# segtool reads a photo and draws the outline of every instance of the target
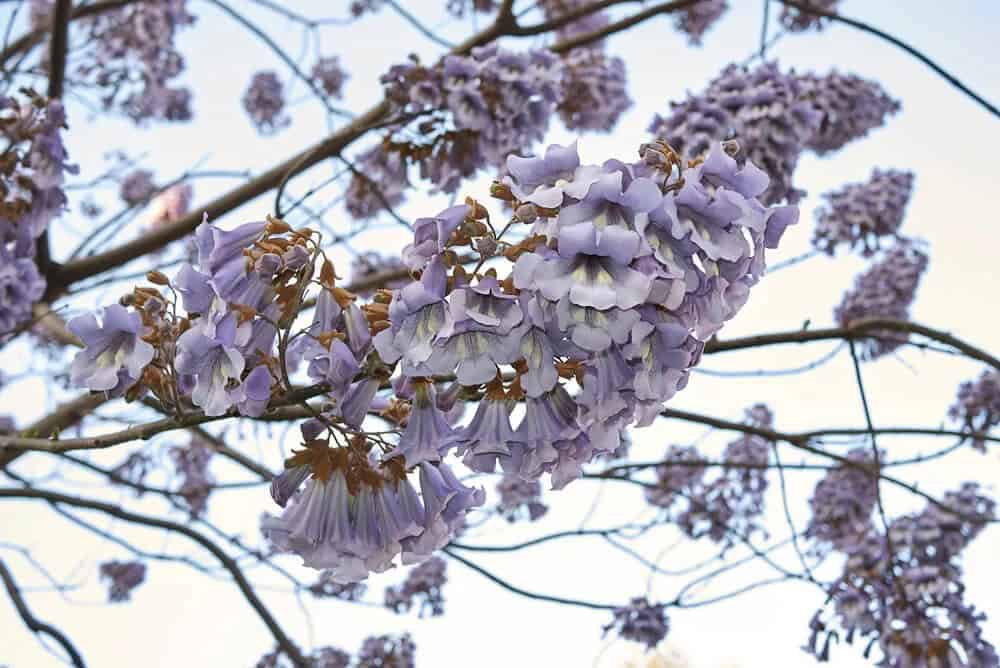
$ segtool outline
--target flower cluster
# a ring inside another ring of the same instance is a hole
[[[665,116],[656,115],[649,130],[687,156],[702,154],[715,142],[735,138],[743,148],[743,155],[771,176],[771,187],[761,197],[762,202],[795,201],[804,194],[792,185],[792,177],[801,153],[808,149],[822,155],[864,136],[872,129],[884,124],[887,116],[899,110],[899,103],[888,96],[877,83],[834,71],[825,75],[782,73],[774,63],[765,63],[751,70],[730,65],[699,94],[679,103],[672,103],[670,113]]]
[[[704,35],[721,17],[729,8],[728,0],[707,0],[701,2],[697,2],[687,7],[678,13],[675,20],[675,24],[678,30],[688,35],[691,45],[700,46]]]
[[[195,433],[186,447],[172,447],[169,452],[177,472],[181,479],[181,484],[177,492],[185,501],[192,518],[201,517],[207,508],[208,498],[216,482],[207,469],[215,450]]]
[[[705,478],[708,470],[706,461],[696,448],[689,446],[670,446],[661,465],[656,468],[657,482],[646,489],[647,503],[672,511],[674,522],[691,538],[709,537],[714,542],[729,544],[736,538],[745,538],[762,529],[758,522],[764,512],[764,499],[768,484],[767,472],[772,443],[760,435],[749,432],[725,446],[720,474],[711,479]],[[773,417],[766,405],[758,404],[746,410],[745,422],[751,429],[771,429]]]
[[[248,87],[243,96],[242,101],[243,106],[257,130],[263,134],[272,134],[288,126],[290,120],[285,111],[286,102],[283,85],[274,71],[261,71],[254,74]]]
[[[80,22],[87,35],[86,43],[93,53],[82,59],[76,74],[105,91],[101,101],[105,109],[116,107],[138,123],[150,120],[185,121],[191,118],[190,102],[191,94],[187,88],[174,86],[173,81],[184,71],[185,61],[174,45],[177,30],[194,23],[195,18],[187,12],[187,0],[162,0],[154,3],[133,3],[105,12],[98,13]]]
[[[888,95],[877,82],[867,80],[852,74],[842,74],[834,70],[824,75],[806,74],[798,76],[802,97],[807,100],[822,114],[820,124],[805,145],[821,156],[838,149],[850,142],[865,137],[870,130],[884,125],[888,116],[899,111],[900,103]]]
[[[419,165],[421,174],[442,191],[454,192],[463,180],[487,165],[499,166],[508,155],[542,139],[559,97],[561,64],[556,54],[542,50],[518,53],[492,46],[474,48],[469,56],[450,55],[434,67],[423,66],[415,59],[392,67],[381,79],[393,113],[415,121],[392,130],[385,146],[387,150],[401,154],[407,161]],[[412,125],[416,132],[406,132]]]
[[[825,27],[827,19],[814,13],[784,4],[779,19],[783,27],[791,32],[801,32],[811,29],[821,30]],[[807,4],[822,12],[835,12],[840,0],[807,0]]]
[[[329,646],[316,649],[308,658],[308,667],[313,668],[350,668],[352,659],[350,654],[338,648]],[[293,668],[293,664],[287,660],[287,656],[279,647],[259,659],[254,668]]]
[[[338,56],[328,56],[319,58],[312,68],[311,77],[314,83],[329,96],[336,99],[342,98],[344,85],[349,77],[348,73],[343,69]]]
[[[963,382],[959,387],[955,404],[948,410],[949,417],[962,423],[963,427],[971,432],[973,447],[981,451],[985,451],[985,437],[991,429],[1000,424],[1000,373],[996,370],[983,371],[981,376],[974,381]]]
[[[46,284],[35,262],[35,242],[48,228],[50,222],[66,208],[67,199],[62,187],[66,173],[76,173],[76,167],[67,163],[67,156],[60,134],[65,125],[65,116],[62,104],[57,100],[47,101],[27,91],[22,101],[9,97],[0,97],[0,134],[7,143],[0,158],[0,341],[30,318],[32,304],[43,296]]]
[[[119,195],[123,202],[132,207],[144,204],[150,200],[158,190],[153,180],[153,174],[150,170],[138,169],[123,177],[120,186]]]
[[[127,562],[109,561],[101,564],[99,568],[100,578],[108,582],[108,602],[124,602],[130,600],[132,591],[144,582],[147,568],[143,563],[136,561]]]
[[[363,643],[356,660],[355,668],[414,668],[416,647],[408,633],[404,633],[398,636],[385,635],[367,637]]]
[[[628,605],[615,609],[613,613],[614,617],[613,621],[604,627],[605,634],[613,628],[621,638],[644,644],[649,650],[655,648],[666,636],[669,630],[669,619],[665,613],[666,604],[653,604],[644,598],[634,598]]]
[[[895,236],[903,222],[913,183],[913,173],[896,170],[881,170],[876,168],[867,182],[849,184],[838,190],[824,194],[825,204],[816,211],[817,222],[812,241],[814,247],[832,255],[839,244],[853,249],[859,245],[864,256],[870,256],[878,250],[880,240],[886,237]]]
[[[750,70],[732,64],[710,83],[704,93],[674,107],[668,116],[654,118],[650,131],[689,157],[705,151],[710,144],[733,137],[741,143],[743,157],[764,170],[770,178],[769,188],[760,196],[762,202],[796,201],[804,194],[792,185],[792,176],[802,151],[821,121],[821,113],[802,96],[801,84],[795,75],[782,73],[775,63],[765,63]]]
[[[844,637],[850,644],[857,637],[868,640],[869,650],[877,642],[883,657],[877,665],[887,668],[902,668],[910,666],[975,666],[979,668],[996,668],[1000,663],[994,647],[983,638],[981,625],[986,616],[965,601],[959,560],[962,552],[995,515],[995,502],[983,496],[975,483],[965,483],[959,491],[946,493],[941,506],[930,504],[923,512],[898,518],[890,524],[887,535],[872,529],[858,541],[851,541],[844,549],[847,558],[843,573],[831,587],[826,605],[814,617],[810,625],[812,633],[805,649],[822,661],[829,660],[831,640],[841,636],[830,626],[835,622],[845,633]],[[826,609],[832,606],[833,619],[824,620]]]
[[[861,447],[850,451],[846,458],[857,466],[842,465],[832,469],[818,482],[809,501],[812,516],[805,532],[805,536],[817,542],[820,550],[829,546],[840,551],[847,551],[854,548],[872,529],[871,517],[878,499],[877,478],[869,467],[874,463],[871,448]]]
[[[843,326],[864,318],[887,318],[907,320],[909,316],[909,308],[915,298],[918,285],[929,261],[928,256],[911,241],[900,240],[864,272],[857,277],[852,288],[846,291],[841,302],[834,311],[834,319]],[[863,352],[866,359],[873,359],[892,352],[907,341],[907,334],[898,332],[880,331],[874,333],[874,338],[864,340]]]
[[[765,267],[764,253],[798,217],[794,207],[764,207],[755,197],[767,188],[767,176],[749,162],[740,167],[721,144],[696,161],[684,162],[667,145],[643,145],[639,162],[581,166],[575,146],[552,146],[543,157],[508,159],[509,176],[492,189],[515,213],[503,232],[495,231],[485,207],[472,199],[415,223],[413,242],[403,250],[403,262],[419,278],[393,291],[378,290],[367,305],[336,283],[336,274],[313,233],[272,218],[226,230],[205,223],[196,230],[197,264],[184,266],[173,281],[157,271],[147,276],[153,287],[139,287],[103,312],[102,320],[86,314],[69,322],[86,346],[74,360],[72,380],[93,390],[134,398],[147,390],[176,411],[199,409],[207,416],[264,414],[276,397],[286,403],[321,395],[313,416],[301,424],[302,444],[272,483],[272,496],[285,512],[262,520],[263,533],[280,550],[297,553],[309,567],[328,570],[330,580],[343,583],[428,558],[463,528],[466,514],[485,502],[484,491],[461,484],[446,459],[453,453],[475,472],[503,471],[530,483],[548,472],[556,489],[576,478],[592,457],[619,452],[629,424],[649,424],[669,398],[686,385],[690,367],[698,362],[704,342],[741,308]],[[471,273],[462,268],[457,251],[467,245],[480,255],[480,265]],[[309,289],[318,291],[310,324],[295,319]],[[377,414],[399,428],[369,434],[364,427],[368,414]],[[760,458],[752,444],[733,444],[729,460]],[[761,484],[734,480],[750,505]],[[289,379],[297,372],[312,384],[297,390]],[[517,403],[524,403],[523,417],[515,427],[510,417]],[[461,424],[467,401],[476,406],[470,420]]]
[[[388,311],[390,326],[374,338],[381,357],[410,379],[453,373],[461,386],[486,386],[470,424],[452,432],[436,413],[433,418],[441,445],[401,443],[400,451],[409,466],[441,456],[453,447],[468,467],[481,472],[503,471],[531,480],[548,471],[557,489],[580,475],[582,465],[598,454],[615,452],[621,446],[623,430],[632,423],[649,424],[664,402],[686,384],[690,366],[698,362],[703,343],[697,338],[710,336],[741,307],[763,268],[765,246],[775,246],[784,228],[796,220],[794,208],[765,208],[754,198],[768,186],[766,176],[750,164],[740,168],[720,145],[676,180],[670,175],[680,159],[662,144],[643,147],[643,162],[631,165],[613,159],[602,166],[581,166],[575,147],[553,146],[541,158],[510,158],[506,183],[496,183],[494,192],[513,206],[514,223],[532,227],[518,244],[503,242],[502,258],[514,262],[510,275],[501,280],[495,268],[473,277],[455,266],[449,279],[447,267],[455,260],[452,249],[492,235],[485,210],[476,203],[457,206],[415,223],[414,241],[402,254],[412,268],[422,272],[420,282],[396,293]],[[524,401],[525,415],[516,430],[509,422],[512,404]],[[510,383],[503,381],[497,366],[510,365],[516,375]],[[568,380],[583,388],[574,396]]]
[[[346,210],[354,218],[363,220],[373,218],[382,210],[394,208],[404,201],[404,194],[411,185],[408,177],[406,159],[399,152],[390,152],[383,142],[364,151],[355,161],[356,172],[349,183],[344,196]]]
[[[432,557],[411,569],[404,582],[397,587],[388,587],[385,591],[384,606],[398,613],[408,612],[417,605],[420,617],[426,612],[431,616],[443,615],[444,609],[443,588],[447,580],[446,573],[446,562],[439,557]]]
[[[609,56],[599,49],[575,49],[564,56],[560,100],[558,104],[558,112],[566,127],[571,130],[580,130],[611,131],[623,113],[632,106],[632,100],[628,97],[625,64],[621,58]]]
[[[497,506],[498,513],[511,523],[524,519],[535,521],[547,513],[548,508],[541,500],[541,483],[537,480],[525,480],[517,475],[505,474],[499,481],[496,488],[500,496]]]

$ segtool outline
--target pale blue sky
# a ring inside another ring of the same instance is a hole
[[[807,250],[818,194],[868,175],[874,166],[913,169],[918,176],[904,231],[929,241],[932,260],[913,310],[914,318],[997,350],[996,187],[997,121],[905,53],[868,35],[835,25],[820,35],[786,36],[769,51],[784,66],[823,72],[834,67],[880,81],[904,106],[887,127],[825,160],[806,155],[795,179],[813,195],[804,204],[801,224],[789,231],[773,262]],[[42,504],[7,502],[0,516],[0,541],[27,545],[60,577],[83,584],[64,599],[52,592],[33,593],[29,600],[38,617],[61,626],[95,667],[251,666],[273,641],[232,585],[173,564],[151,563],[148,579],[128,606],[105,606],[93,562],[126,556],[120,549],[73,527]],[[506,592],[451,562],[446,617],[426,621],[333,601],[307,601],[312,615],[311,634],[293,596],[269,589],[283,584],[258,568],[251,569],[267,602],[298,641],[356,649],[366,634],[409,629],[418,643],[418,666],[616,666],[635,649],[623,643],[602,641],[599,631],[609,615],[530,601]],[[89,119],[82,107],[70,104],[69,150],[87,175],[101,170],[103,154],[127,140],[129,153],[148,153],[148,163],[165,179],[204,159],[204,168],[259,170],[317,140],[329,130],[317,103],[296,106],[292,128],[274,137],[260,138],[238,103],[252,72],[266,67],[288,74],[269,50],[206,3],[191,4],[201,23],[179,39],[190,68],[184,79],[195,89],[195,124],[137,133],[125,122]],[[633,155],[654,112],[700,88],[728,62],[744,60],[757,46],[762,2],[733,0],[734,9],[706,36],[703,49],[689,48],[663,17],[610,40],[607,48],[627,61],[634,106],[611,135],[582,137],[580,151],[589,162]],[[814,666],[798,648],[808,636],[807,621],[822,599],[818,592],[798,584],[768,588],[707,608],[673,611],[670,640],[702,668],[716,668],[729,659],[743,668]],[[996,43],[1000,3],[983,0],[881,2],[843,1],[842,12],[888,30],[923,50],[991,101],[1000,101],[1000,51]],[[781,430],[863,424],[848,356],[804,376],[733,379],[697,374],[672,406],[737,418],[751,402],[769,401]],[[476,559],[513,583],[534,591],[617,604],[648,590],[648,572],[599,541],[580,537],[512,554]],[[955,358],[911,350],[864,368],[876,423],[934,426],[943,419],[958,383],[979,373],[979,366]],[[832,308],[863,262],[850,257],[833,261],[822,258],[768,276],[722,337],[830,323]],[[439,50],[387,11],[347,29],[323,30],[322,54],[338,54],[352,71],[345,106],[359,112],[378,98],[377,75],[412,51],[431,59]],[[581,481],[546,497],[551,512],[540,524],[511,527],[492,522],[464,540],[501,545],[580,524],[598,492],[602,495],[588,526],[609,527],[645,511],[637,491]],[[991,528],[967,552],[969,599],[999,616],[1000,587],[994,576],[1000,533]],[[962,451],[947,462],[914,474],[925,491],[938,493],[972,477],[993,485],[999,470],[996,455]],[[58,664],[21,625],[5,597],[0,599],[0,666],[42,668]],[[273,509],[265,489],[220,492],[211,499],[214,520],[254,542],[258,516]],[[833,344],[707,356],[705,369],[787,368],[817,358]],[[680,423],[660,422],[634,434],[633,457],[653,460],[671,443],[688,443],[704,432]],[[49,391],[41,378],[0,395],[6,410],[25,424],[67,393]],[[23,458],[16,470],[34,474],[59,469],[80,483],[66,491],[136,503],[130,495],[99,488],[96,482],[40,455]],[[180,538],[121,526],[93,514],[96,525],[121,532],[151,550],[167,549],[209,560]],[[277,467],[282,455],[261,430],[232,425],[226,440]],[[302,42],[295,26],[255,8],[249,14],[296,55]],[[800,528],[808,518],[807,498],[815,477],[791,477],[792,516]],[[650,559],[675,542],[677,533],[664,529],[634,545]],[[660,564],[678,570],[707,553],[704,545],[673,549]],[[403,246],[397,226],[384,225],[361,239],[358,245]],[[0,551],[25,587],[45,583],[17,553]],[[751,577],[769,577],[768,568],[756,568],[705,591],[705,597],[737,588]],[[436,212],[442,199],[416,196],[401,211],[412,216]],[[910,454],[931,449],[926,440],[883,440],[892,453]],[[778,538],[787,533],[777,495],[770,495],[769,526]],[[261,217],[271,206],[270,196],[244,207],[227,221]],[[681,581],[659,577],[650,588],[651,598],[671,598]],[[25,345],[0,355],[5,373],[23,369]],[[866,666],[857,648],[842,648],[831,667]],[[326,177],[329,168],[317,168],[292,184],[297,193]],[[433,25],[440,1],[406,4]],[[920,507],[911,499],[886,490],[890,511]],[[382,586],[400,580],[401,572],[371,578],[373,599],[380,600]],[[197,203],[228,186],[224,181],[196,184]],[[217,461],[212,468],[219,479],[245,480],[247,475]],[[149,447],[158,453],[184,438],[165,434]],[[69,233],[56,235],[57,257],[76,241]],[[461,192],[485,198],[486,177]],[[123,450],[93,455],[104,464],[120,461]],[[452,22],[441,29],[452,38],[464,35],[462,26]],[[346,218],[336,209],[327,222],[346,230]],[[306,14],[328,3],[292,2]],[[574,135],[555,128],[550,141],[568,142]],[[987,636],[1000,642],[1000,622],[990,621]],[[786,549],[776,558],[794,568],[796,556]],[[728,437],[716,434],[705,447],[720,448]],[[151,499],[137,504],[154,512],[163,506]],[[117,292],[92,296],[94,303],[111,301]],[[520,39],[510,45],[522,49],[538,42]],[[798,454],[784,450],[785,461],[799,461]]]

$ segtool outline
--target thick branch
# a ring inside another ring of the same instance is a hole
[[[46,437],[56,434],[74,424],[108,400],[103,394],[86,394],[58,406],[54,412],[34,423],[21,432],[36,441],[49,442]],[[4,468],[22,454],[25,450],[5,449],[0,445],[0,469]],[[0,436],[0,439],[9,437]]]
[[[37,499],[54,503],[95,510],[128,522],[145,526],[162,529],[183,535],[197,543],[213,555],[231,575],[245,598],[267,627],[284,653],[300,668],[307,668],[309,663],[292,640],[286,634],[256,593],[251,584],[235,561],[210,539],[184,525],[159,518],[129,512],[115,505],[96,500],[70,496],[52,491],[33,489],[0,488],[0,498]]]
[[[39,620],[33,616],[11,573],[1,558],[0,560],[0,577],[19,615],[29,629],[36,634],[43,633],[51,637],[59,643],[66,652],[75,668],[86,668],[82,657],[68,637],[55,627]]]

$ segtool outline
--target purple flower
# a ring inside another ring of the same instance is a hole
[[[130,206],[136,206],[147,203],[157,191],[157,187],[153,181],[153,173],[148,170],[138,169],[127,175],[122,181],[120,186],[119,195],[124,202]]]
[[[851,141],[865,137],[871,130],[883,126],[888,116],[897,113],[901,106],[899,102],[888,95],[877,82],[867,80],[852,74],[842,74],[834,70],[823,76],[808,74],[798,76],[802,98],[810,102],[821,114],[819,126],[807,142],[808,147],[821,155],[839,149]]]
[[[697,449],[691,446],[671,445],[664,457],[664,463],[655,468],[657,479],[654,486],[647,487],[645,492],[647,502],[658,507],[669,508],[680,498],[691,495],[702,488],[702,481],[707,470],[703,457]]]
[[[416,647],[407,632],[398,636],[385,635],[379,636],[370,636],[364,640],[363,644],[357,656],[356,668],[414,668]]]
[[[317,598],[336,598],[347,601],[357,601],[362,600],[367,589],[363,583],[339,583],[332,579],[329,571],[322,571],[318,576],[316,582],[308,587],[309,591]]]
[[[809,502],[813,515],[804,535],[822,544],[832,545],[834,549],[847,551],[872,529],[871,516],[877,502],[877,479],[864,469],[848,466],[840,466],[830,470],[818,483]],[[851,461],[864,466],[871,466],[873,462],[871,448],[864,447],[851,450],[847,456]]]
[[[0,337],[9,334],[30,318],[32,305],[44,295],[46,284],[45,280],[40,274],[34,260],[29,257],[17,257],[7,250],[6,245],[0,239]]]
[[[395,292],[389,310],[391,327],[378,333],[372,342],[384,362],[394,363],[402,358],[402,372],[409,376],[432,375],[427,363],[433,352],[432,343],[444,325],[447,315],[446,304],[444,300],[446,285],[446,273],[440,258],[435,257],[425,267],[419,281],[415,281]]]
[[[448,208],[432,218],[420,218],[414,222],[414,239],[412,244],[406,246],[403,250],[402,256],[404,261],[413,270],[420,270],[430,258],[446,250],[452,235],[465,220],[472,211],[468,205],[463,204]]]
[[[284,112],[286,105],[283,86],[274,71],[262,71],[254,74],[242,100],[243,107],[250,117],[253,123],[261,134],[272,134],[289,125],[290,120]]]
[[[632,106],[632,100],[628,97],[625,64],[621,58],[608,56],[600,51],[592,49],[580,49],[569,52],[564,58],[561,97],[558,107],[558,113],[569,130],[592,130],[608,132],[614,128],[622,114]]]
[[[928,256],[914,244],[906,241],[899,241],[855,280],[854,286],[846,292],[840,304],[834,311],[834,319],[843,326],[865,318],[891,318],[905,320],[909,319],[909,308],[916,296],[916,290],[929,261]],[[868,359],[873,359],[891,352],[907,341],[906,333],[882,331],[873,333],[877,338],[863,340],[863,355]]]
[[[541,500],[541,485],[538,480],[525,480],[517,475],[505,474],[501,479],[497,486],[500,499],[497,505],[498,512],[509,522],[515,522],[522,519],[535,522],[547,513],[548,507]]]
[[[729,8],[728,0],[707,0],[702,2],[696,2],[678,13],[675,22],[677,29],[689,36],[689,42],[693,45],[701,46],[702,38],[706,31],[714,25]]]
[[[388,152],[381,143],[360,154],[354,165],[360,174],[353,175],[345,194],[345,208],[354,218],[367,219],[375,217],[380,211],[397,206],[403,201],[405,190],[410,187],[406,164],[400,154]]]
[[[240,414],[252,417],[260,417],[266,409],[271,397],[272,376],[268,367],[263,364],[254,368],[246,377],[240,387],[240,398],[236,400]]]
[[[327,56],[319,58],[313,67],[311,74],[313,81],[329,96],[336,99],[342,98],[344,85],[349,76],[341,66],[338,56]]]
[[[977,380],[963,382],[958,389],[955,404],[948,410],[948,415],[951,419],[961,422],[964,428],[970,430],[973,447],[985,453],[985,437],[992,428],[1000,424],[1000,372],[993,370],[983,372]]]
[[[842,244],[852,249],[860,245],[863,255],[870,256],[879,249],[879,241],[885,237],[897,235],[904,218],[906,206],[910,198],[913,182],[913,173],[895,170],[882,171],[876,168],[867,182],[849,184],[840,189],[824,195],[825,205],[817,211],[817,223],[812,242],[815,247],[832,255],[836,247]]]
[[[178,372],[195,376],[195,385],[191,396],[194,404],[202,408],[207,416],[224,415],[239,397],[230,390],[230,383],[239,383],[245,364],[245,359],[236,347],[237,315],[229,312],[213,327],[205,330],[193,328],[185,332],[178,338],[175,365]]]
[[[825,27],[827,19],[810,12],[801,10],[795,7],[783,6],[781,14],[779,18],[782,25],[788,30],[794,32],[802,32],[810,29],[821,30]],[[808,4],[821,11],[836,13],[836,8],[840,0],[809,0]]]
[[[405,580],[399,587],[386,587],[384,605],[398,614],[408,612],[417,605],[419,616],[423,617],[424,613],[428,612],[430,616],[441,616],[444,612],[443,586],[446,582],[446,562],[439,557],[432,557],[411,569]]]
[[[413,379],[414,396],[406,427],[400,437],[395,449],[388,457],[403,456],[406,468],[411,468],[424,461],[440,461],[442,446],[453,436],[453,430],[446,420],[443,412],[438,408],[433,384],[425,379]]]
[[[210,443],[196,434],[192,436],[186,447],[177,446],[170,448],[169,453],[177,472],[181,478],[181,484],[177,492],[185,501],[192,518],[202,517],[206,509],[208,498],[214,486],[215,482],[208,469],[214,450]]]
[[[628,605],[614,609],[614,620],[603,628],[605,633],[613,629],[624,639],[642,643],[649,649],[656,647],[666,636],[669,630],[669,620],[665,612],[666,604],[653,604],[644,598],[633,598]]]
[[[109,561],[101,564],[99,570],[101,579],[108,581],[108,602],[124,602],[130,600],[132,591],[144,582],[147,570],[145,564],[137,561],[124,562],[114,561]]]
[[[145,367],[152,361],[155,354],[153,346],[141,339],[146,330],[138,313],[128,311],[120,305],[114,304],[104,308],[101,322],[91,313],[78,316],[69,321],[68,327],[84,344],[84,349],[76,354],[71,367],[71,376],[73,384],[97,391],[109,391],[121,386],[120,372],[124,372],[127,378],[126,387],[140,378]]]
[[[463,463],[475,472],[490,473],[495,471],[498,458],[509,458],[511,454],[509,446],[519,440],[510,423],[510,413],[511,407],[502,389],[502,383],[495,381],[488,384],[484,397],[479,403],[476,411],[469,425],[459,430],[444,444],[443,451],[456,447],[456,453],[460,456],[464,455]]]

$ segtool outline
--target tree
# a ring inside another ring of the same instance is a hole
[[[826,193],[808,221],[802,165],[819,157],[832,162],[898,115],[901,104],[881,82],[838,70],[807,72],[767,58],[775,44],[841,25],[891,45],[940,77],[969,105],[994,118],[999,110],[921,51],[827,2],[765,1],[756,52],[660,110],[641,137],[620,136],[622,115],[653,92],[631,88],[615,40],[665,17],[698,48],[730,10],[723,0],[455,2],[417,13],[392,0],[355,1],[346,16],[271,3],[104,0],[89,4],[38,1],[10,3],[4,65],[0,312],[7,397],[29,392],[44,378],[44,414],[15,414],[0,429],[5,514],[43,507],[58,531],[98,535],[108,556],[85,566],[107,586],[108,603],[126,603],[170,561],[232,584],[264,626],[253,642],[260,666],[409,666],[417,650],[412,636],[372,629],[357,652],[327,628],[307,650],[304,629],[276,610],[266,586],[357,605],[375,602],[364,583],[404,569],[379,602],[397,614],[443,615],[450,574],[461,569],[530,600],[596,611],[593,631],[655,648],[688,608],[717,605],[764,586],[793,582],[814,597],[815,615],[800,622],[806,652],[820,662],[854,652],[885,666],[997,666],[975,592],[964,585],[963,552],[995,520],[995,503],[976,475],[962,475],[940,489],[924,481],[942,463],[991,446],[1000,416],[1000,361],[981,344],[910,316],[933,246],[908,232],[907,210],[920,173],[882,162]],[[203,123],[198,87],[186,85],[185,34],[230,35],[234,27],[264,53],[225,118],[232,125],[238,105],[262,142],[311,137],[296,153],[261,170],[249,156],[227,155],[225,169],[196,162],[212,145],[181,150],[186,168],[172,179],[155,175],[172,161],[171,132]],[[613,546],[617,564],[669,582],[671,594],[655,597],[640,588],[598,603],[586,588],[530,588],[486,565],[489,554],[527,555],[535,545],[593,555],[577,539]],[[976,370],[948,405],[924,422],[887,427],[879,420],[872,377],[913,350]],[[746,304],[775,301],[780,280],[807,265],[839,266],[866,263],[833,310],[833,324],[730,334]],[[792,377],[807,392],[811,375],[837,363],[850,374],[850,391],[815,403],[802,428],[751,389],[730,390],[746,408],[741,419],[708,398],[688,409],[678,404],[709,376]],[[85,665],[88,639],[48,622],[18,580],[31,571],[64,595],[83,584],[53,573],[39,556],[47,545],[12,537],[0,546],[0,576],[17,616],[75,666]],[[364,68],[348,71],[351,30],[404,27],[421,40],[418,54],[400,53],[378,78],[379,101],[365,111],[346,94]],[[703,367],[701,361],[835,342],[797,367],[771,356],[762,372]],[[550,528],[570,493],[594,499],[583,522]],[[810,250],[767,265],[790,234],[809,227]],[[259,536],[226,524],[225,496],[238,494],[241,517],[259,521]],[[669,564],[663,553],[672,535],[704,554],[698,561]],[[107,130],[103,166],[85,137],[88,117]],[[194,189],[212,178],[230,183],[208,202],[195,203]],[[679,437],[678,423],[711,428],[717,444]],[[589,161],[586,143],[600,134],[620,149]],[[190,548],[154,547],[139,528],[155,529]],[[861,423],[846,427],[830,420],[850,401]],[[493,541],[509,523],[525,533],[520,542]],[[289,31],[302,35],[304,58],[284,41]],[[940,444],[914,455],[917,438]],[[106,487],[79,493],[81,479]],[[662,435],[650,459],[648,434]],[[579,143],[551,139],[568,131]],[[149,140],[153,155],[133,151]],[[330,125],[317,141],[318,118]]]

